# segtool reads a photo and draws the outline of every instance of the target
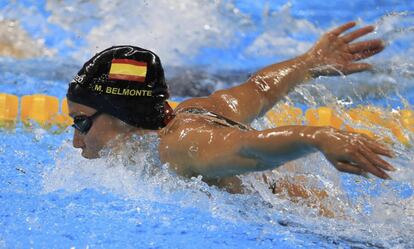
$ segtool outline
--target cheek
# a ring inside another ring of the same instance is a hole
[[[109,127],[107,126],[105,127],[101,127],[101,129],[98,128],[100,127],[92,127],[85,138],[85,144],[88,150],[89,150],[94,153],[97,153],[119,134],[119,131],[115,130],[113,127]]]
[[[99,154],[98,153],[106,144],[105,140],[103,140],[101,136],[98,136],[91,134],[88,133],[88,137],[87,135],[84,140],[85,145],[85,149],[89,152],[87,153],[92,153],[95,155]]]

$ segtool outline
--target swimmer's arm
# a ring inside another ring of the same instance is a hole
[[[273,169],[287,162],[316,151],[322,152],[325,156],[338,170],[355,174],[371,173],[381,178],[390,178],[383,170],[393,170],[395,169],[378,155],[383,155],[391,157],[392,153],[389,149],[366,136],[359,134],[342,131],[328,127],[292,126],[286,126],[262,131],[245,131],[222,129],[217,129],[205,131],[195,129],[185,134],[174,148],[175,150],[170,159],[178,165],[183,166],[190,175],[202,175],[207,178],[217,178],[237,175],[249,172],[268,170]]]
[[[341,36],[346,31],[355,26],[356,22],[350,22],[339,27],[323,35],[317,43],[305,54],[288,61],[269,66],[259,71],[254,75],[245,83],[239,86],[218,94],[234,96],[239,102],[241,115],[247,121],[251,121],[257,117],[263,115],[291,90],[297,85],[308,81],[316,77],[323,75],[329,76],[343,74],[349,74],[364,71],[370,69],[371,65],[367,63],[357,63],[356,61],[369,57],[383,50],[384,46],[381,40],[374,40],[362,42],[352,43],[350,42],[375,30],[373,26],[368,26]]]
[[[293,59],[284,62],[271,65],[259,71],[255,74],[245,83],[229,89],[218,91],[206,98],[194,98],[187,103],[191,106],[196,106],[205,108],[226,116],[236,121],[248,123],[258,117],[263,115],[271,108],[292,89],[297,85],[322,75],[330,75],[349,74],[364,71],[370,69],[371,65],[367,63],[357,63],[356,61],[369,57],[383,50],[384,46],[382,40],[373,40],[351,43],[353,41],[373,31],[375,27],[371,26],[364,27],[347,34],[342,34],[357,24],[354,22],[350,22],[339,27],[323,35],[317,43],[306,53]]]

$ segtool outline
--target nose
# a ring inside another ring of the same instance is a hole
[[[79,131],[78,132],[75,128],[73,139],[73,147],[78,148],[83,148],[84,146],[84,144],[82,136]]]

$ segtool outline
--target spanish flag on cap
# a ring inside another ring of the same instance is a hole
[[[111,65],[109,75],[109,79],[112,80],[122,80],[133,81],[141,83],[144,83],[147,72],[147,64],[148,63],[139,61],[128,59],[113,59],[111,63]]]

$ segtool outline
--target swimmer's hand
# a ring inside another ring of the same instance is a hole
[[[314,66],[310,72],[312,77],[325,76],[331,76],[345,74],[350,74],[371,69],[371,65],[367,63],[358,63],[357,61],[370,57],[382,51],[385,47],[382,40],[378,39],[357,42],[351,43],[355,40],[375,30],[374,26],[367,26],[346,34],[343,33],[356,25],[356,22],[349,22],[324,34],[316,44],[304,55],[312,61]]]
[[[394,157],[393,152],[385,146],[363,134],[349,132],[343,131],[329,127],[323,127],[318,137],[318,142],[317,146],[319,149],[332,164],[340,171],[354,174],[363,175],[370,173],[383,179],[391,179],[385,171],[393,171],[396,169],[378,155],[390,157]]]

